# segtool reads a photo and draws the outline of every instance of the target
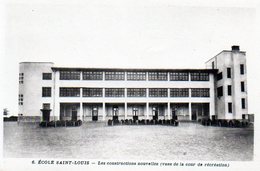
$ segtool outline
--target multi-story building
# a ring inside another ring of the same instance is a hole
[[[50,62],[20,62],[19,85],[19,114],[26,120],[41,120],[44,112],[50,113],[50,120],[72,120],[95,121],[111,119],[113,116],[117,116],[121,119],[129,119],[136,115],[140,119],[170,119],[177,114],[179,120],[197,120],[205,117],[210,118],[214,117],[220,119],[242,119],[242,114],[247,114],[246,64],[245,57],[245,52],[241,52],[238,46],[233,46],[231,51],[223,51],[213,58],[206,62],[206,69],[153,69],[91,68],[80,68],[58,67]]]

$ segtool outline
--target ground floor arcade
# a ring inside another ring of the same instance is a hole
[[[93,121],[102,121],[110,119],[114,116],[118,116],[119,119],[133,119],[133,117],[137,117],[139,119],[171,119],[177,116],[179,120],[197,120],[202,118],[206,118],[210,116],[210,103],[190,103],[192,102],[184,103],[168,103],[170,102],[162,103],[163,102],[157,103],[125,103],[127,102],[121,103],[117,102],[113,103],[106,103],[103,102],[99,103],[60,103],[60,112],[58,116],[59,120],[72,120]]]

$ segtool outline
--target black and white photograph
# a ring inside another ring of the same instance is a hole
[[[257,19],[259,3],[255,1],[222,1],[134,0],[102,0],[98,1],[40,0],[11,0],[1,2],[1,52],[1,99],[0,106],[2,111],[0,124],[1,136],[1,159],[0,170],[6,171],[19,170],[181,170],[216,170],[259,169],[259,157],[257,152],[259,99],[260,95],[259,78],[259,55],[256,50],[259,46],[257,39]]]

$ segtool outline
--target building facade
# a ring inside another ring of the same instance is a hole
[[[140,119],[170,119],[174,116],[178,116],[178,120],[197,120],[203,118],[234,119],[242,119],[242,115],[247,113],[246,65],[245,56],[245,52],[241,52],[238,46],[233,46],[231,51],[223,51],[219,54],[211,59],[206,64],[206,69],[144,69],[100,68],[79,68],[57,67],[51,62],[20,62],[19,85],[19,115],[26,120],[41,121],[44,112],[50,112],[50,120],[72,120],[93,121],[104,121],[116,116],[120,119],[131,119],[136,116]]]

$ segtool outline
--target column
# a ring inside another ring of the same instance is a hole
[[[167,105],[168,109],[168,119],[170,119],[170,111],[171,113],[170,108],[170,103],[169,101]]]
[[[191,102],[189,102],[189,117],[191,121],[192,119],[192,113],[191,110],[192,112],[191,107]]]
[[[105,120],[106,114],[105,102],[103,102],[102,105],[102,110],[103,108],[102,112],[103,118],[103,122]]]
[[[80,102],[80,112],[79,110],[80,114],[80,120],[84,121],[82,120],[84,120],[83,113],[83,104],[84,103]]]
[[[125,102],[125,120],[127,117],[127,102]]]
[[[147,101],[146,106],[146,119],[149,119],[149,103]]]

